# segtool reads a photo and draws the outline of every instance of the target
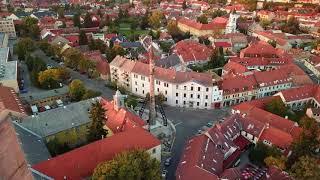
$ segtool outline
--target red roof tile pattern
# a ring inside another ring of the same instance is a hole
[[[101,102],[103,106],[103,107],[106,111],[106,120],[107,118],[106,124],[108,128],[110,128],[113,133],[117,133],[129,130],[135,128],[142,128],[147,125],[145,121],[131,112],[121,108],[119,110],[115,110],[113,101],[108,101],[102,98]]]
[[[240,58],[247,57],[259,57],[272,58],[279,57],[279,51],[276,50],[273,46],[266,42],[262,41],[255,41],[257,42],[252,42],[248,47],[242,50],[241,50],[240,54]]]
[[[199,62],[208,61],[213,51],[213,50],[204,45],[192,40],[182,40],[184,41],[179,41],[179,42],[175,44],[172,51],[178,55],[181,55],[184,62]]]
[[[0,112],[6,109],[8,109],[8,110],[24,114],[26,114],[25,110],[19,98],[13,88],[2,86],[0,86]]]
[[[0,137],[1,141],[0,152],[0,171],[1,179],[33,180],[33,177],[28,167],[28,164],[24,156],[23,150],[22,150],[14,128],[11,122],[12,120],[7,116],[7,112],[3,111],[0,111]]]
[[[318,85],[306,85],[304,86],[298,87],[285,90],[277,94],[281,95],[284,99],[283,100],[287,103],[294,102],[292,101],[296,101],[313,98],[317,101],[320,102],[320,86]]]
[[[33,166],[34,169],[51,177],[55,179],[64,179],[64,177],[71,180],[77,180],[85,178],[90,176],[97,165],[100,163],[111,160],[118,154],[125,151],[136,149],[140,149],[147,150],[155,147],[160,145],[160,141],[152,135],[145,130],[141,128],[135,128],[128,131],[125,131],[121,133],[118,133],[112,136],[89,144],[55,157],[49,160],[40,163]]]

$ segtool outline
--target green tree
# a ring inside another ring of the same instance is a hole
[[[86,33],[82,30],[81,30],[79,34],[79,45],[88,45],[88,41]]]
[[[87,28],[93,27],[93,23],[90,13],[86,13],[85,18],[84,16],[84,21],[83,25],[86,29]]]
[[[149,27],[149,15],[150,15],[148,11],[147,11],[143,17],[141,19],[140,24],[140,28],[144,30]]]
[[[65,18],[64,14],[64,10],[65,11],[63,7],[61,7],[57,10],[58,18],[60,19],[64,19]]]
[[[64,62],[67,67],[74,68],[78,68],[78,63],[79,65],[80,60],[84,58],[80,51],[74,48],[71,48],[67,49],[64,53]]]
[[[60,154],[62,154],[69,151],[70,149],[70,147],[65,143],[60,143],[58,139],[56,138],[49,140],[46,144],[47,147],[52,157],[54,157]]]
[[[91,124],[88,130],[88,138],[89,142],[92,142],[101,139],[106,136],[108,132],[103,128],[104,125],[106,120],[105,115],[105,110],[102,106],[100,102],[96,101],[98,102],[93,103],[90,110],[89,115],[91,122]]]
[[[259,23],[261,26],[261,28],[262,26],[265,30],[267,26],[268,27],[271,23],[270,21],[266,19],[262,19]]]
[[[160,167],[160,163],[155,159],[150,156],[147,152],[140,150],[134,150],[132,151],[124,152],[116,156],[113,160],[102,163],[97,166],[94,171],[92,178],[93,180],[104,179],[116,179],[123,180],[127,179],[156,180],[160,180],[161,178]]]
[[[23,18],[22,22],[18,29],[19,29],[19,32],[20,36],[26,37],[30,37],[35,39],[39,38],[40,32],[40,30],[38,24],[38,20],[29,16],[24,18]]]
[[[287,115],[288,109],[284,103],[283,103],[281,99],[277,98],[278,99],[274,99],[266,105],[266,109],[267,111],[282,117],[285,117]]]
[[[251,151],[249,155],[249,159],[253,162],[260,165],[265,165],[265,159],[270,156],[277,158],[281,157],[282,154],[280,150],[279,150],[275,147],[272,146],[272,147],[266,145],[261,142],[258,142],[255,146],[253,150]]]
[[[80,28],[81,27],[80,14],[75,14],[73,17],[73,22],[74,26]]]
[[[76,101],[80,101],[85,93],[86,91],[86,89],[82,81],[81,81],[77,79],[76,79],[72,81],[69,86],[69,94],[72,100]]]
[[[227,12],[219,9],[214,11],[210,13],[209,13],[212,19],[214,19],[214,18],[223,16],[227,14]]]
[[[274,40],[270,40],[267,42],[271,45],[275,48],[276,48],[277,42]]]
[[[204,24],[208,24],[208,17],[207,19],[206,15],[203,14],[201,15],[198,17],[197,16],[197,21],[200,23]]]
[[[269,167],[274,166],[278,168],[279,169],[283,170],[287,167],[285,166],[286,162],[286,157],[282,155],[283,156],[277,157],[269,156],[264,159],[264,163]]]
[[[33,51],[34,49],[35,51],[35,46],[34,41],[30,38],[23,38],[19,39],[19,40],[15,46],[15,52],[18,56],[19,61],[20,60],[24,60],[26,55],[27,54]]]
[[[88,88],[82,98],[82,100],[84,100],[96,97],[101,96],[101,92],[96,91],[89,89]]]
[[[287,33],[296,34],[301,33],[301,30],[299,25],[299,21],[294,17],[290,17],[287,21],[287,22],[283,24],[283,25],[279,28],[283,31]]]
[[[320,167],[317,159],[314,158],[310,156],[301,156],[298,161],[294,163],[289,172],[295,179],[308,179],[313,180],[320,179]]]

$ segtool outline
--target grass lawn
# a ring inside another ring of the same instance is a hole
[[[119,33],[122,34],[127,37],[130,37],[131,33],[131,31],[130,24],[128,23],[123,23],[119,24]],[[146,30],[141,30],[139,27],[134,31],[135,35],[148,34],[148,31]]]

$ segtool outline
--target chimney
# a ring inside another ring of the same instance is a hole
[[[269,123],[266,123],[265,125],[267,130],[269,127]]]

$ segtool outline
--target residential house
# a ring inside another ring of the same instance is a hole
[[[203,109],[218,108],[221,106],[222,95],[222,91],[218,89],[217,82],[219,80],[212,79],[212,75],[206,73],[186,72],[180,72],[173,69],[167,69],[159,67],[155,67],[154,76],[155,74],[155,93],[158,94],[162,93],[166,98],[165,103],[173,106],[197,108]],[[110,63],[111,75],[111,80],[115,81],[118,85],[126,87],[129,91],[138,96],[145,97],[149,90],[149,65],[144,63],[131,61],[118,56]]]
[[[232,51],[237,52],[238,52],[242,49],[246,47],[247,47],[248,43],[247,37],[244,34],[240,33],[228,33],[230,34],[225,34],[221,37],[224,39],[229,39],[231,43],[232,47]]]
[[[320,77],[320,57],[315,55],[313,56],[312,56],[304,61],[304,65],[314,74],[318,77]]]
[[[209,61],[210,59],[211,53],[212,55],[213,50],[204,45],[197,42],[193,40],[182,40],[175,44],[172,48],[172,52],[177,55],[181,57],[181,59],[186,65],[199,64],[203,64]]]
[[[16,38],[16,33],[14,23],[15,22],[11,19],[6,19],[0,18],[0,32],[9,34],[9,38]]]
[[[202,24],[194,20],[193,20],[186,18],[183,17],[178,20],[178,26],[180,30],[186,33],[186,32],[190,32],[191,35],[200,36],[198,37],[202,36],[218,34],[223,34],[225,30],[228,19],[226,18],[221,17],[217,17],[207,24]]]

